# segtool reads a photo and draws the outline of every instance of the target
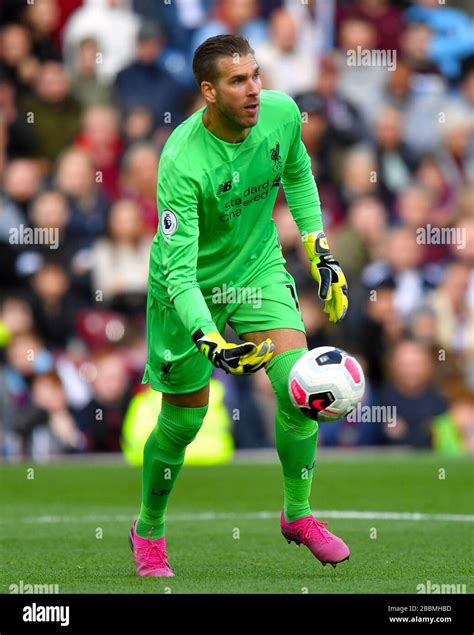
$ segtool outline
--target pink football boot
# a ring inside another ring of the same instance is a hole
[[[135,521],[131,528],[129,536],[129,543],[133,553],[136,567],[137,576],[168,577],[175,576],[169,565],[167,559],[165,536],[153,540],[149,537],[144,539],[136,534],[135,528],[137,521]]]
[[[345,543],[339,538],[328,531],[325,527],[327,523],[316,520],[312,515],[301,518],[291,522],[285,520],[283,512],[281,512],[281,533],[287,539],[288,543],[294,542],[298,545],[303,544],[308,547],[312,554],[325,566],[328,562],[335,567],[338,563],[349,559],[350,553],[349,549]]]

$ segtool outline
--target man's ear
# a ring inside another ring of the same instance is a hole
[[[201,81],[201,92],[204,98],[207,102],[214,103],[216,102],[216,91],[212,83],[207,81],[203,81],[202,83]]]

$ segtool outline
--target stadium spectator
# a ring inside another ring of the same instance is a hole
[[[341,149],[338,142],[336,133],[328,119],[324,103],[320,95],[315,92],[309,92],[297,96],[295,100],[302,113],[302,138],[312,160],[312,167],[319,186],[327,196],[327,191],[334,182],[334,178],[341,155]]]
[[[397,59],[396,67],[389,74],[383,97],[384,105],[395,107],[402,113],[403,140],[415,157],[437,150],[441,138],[439,127],[432,124],[439,119],[439,113],[444,111],[446,107],[447,83],[439,75],[430,76],[417,74],[407,59]]]
[[[137,106],[147,107],[153,113],[155,126],[172,123],[175,127],[182,119],[182,97],[183,89],[166,69],[159,66],[159,57],[164,45],[164,35],[154,24],[144,23],[138,33],[136,52],[134,61],[119,72],[115,81],[115,90],[120,108],[124,111]]]
[[[153,136],[155,127],[154,122],[154,116],[151,110],[142,106],[136,106],[125,112],[123,117],[122,126],[124,140],[128,148],[135,143],[142,142],[151,141]]]
[[[3,299],[0,305],[0,320],[8,334],[8,341],[18,335],[30,333],[34,327],[34,319],[30,304],[17,292],[16,294],[6,295]]]
[[[384,237],[386,226],[386,211],[378,200],[368,197],[363,197],[352,202],[348,210],[346,222],[337,228],[332,235],[332,242],[337,250],[339,261],[350,284],[357,284],[364,267],[369,264],[370,258],[375,256],[375,250],[379,248],[380,244]]]
[[[136,202],[125,199],[119,199],[111,207],[109,217],[109,236],[98,240],[95,244],[93,250],[92,282],[94,294],[100,291],[104,302],[114,310],[118,310],[126,314],[145,311],[147,290],[148,265],[151,243],[151,237],[143,236],[143,224],[140,207]]]
[[[45,262],[33,276],[31,282],[31,300],[35,321],[35,325],[47,346],[51,350],[65,348],[74,331],[76,315],[79,304],[70,287],[71,283],[70,276],[60,263],[51,258]]]
[[[16,88],[12,80],[8,78],[5,72],[0,69],[0,111],[1,115],[0,120],[0,174],[4,169],[6,158],[10,160],[15,158],[32,156],[34,149],[34,136],[32,126],[28,124],[24,115],[19,109],[17,101]]]
[[[357,18],[349,18],[342,23],[340,33],[340,46],[341,50],[339,54],[341,73],[339,83],[339,93],[355,106],[359,111],[369,127],[380,107],[386,82],[389,74],[388,68],[379,64],[365,65],[352,63],[350,56],[359,51],[369,52],[375,49],[377,37],[377,32],[373,25],[365,19]]]
[[[101,61],[98,65],[98,73],[101,80],[107,83],[112,83],[117,73],[133,60],[137,35],[140,23],[138,16],[132,12],[130,0],[85,0],[84,5],[73,12],[66,24],[63,36],[63,52],[66,65],[69,70],[73,70],[78,48],[82,40],[87,37],[92,37],[97,41],[99,50],[101,54]]]
[[[406,17],[409,23],[418,23],[426,25],[429,29],[430,35],[426,52],[428,59],[436,63],[442,74],[451,79],[458,78],[460,70],[460,63],[463,58],[474,53],[474,36],[472,22],[469,16],[458,8],[448,7],[435,0],[415,0],[414,5],[408,8],[406,12]]]
[[[474,185],[464,187],[457,192],[456,201],[456,206],[455,210],[456,220],[464,219],[468,219],[474,215]]]
[[[2,249],[6,247],[5,243],[10,243],[12,234],[12,230],[19,229],[20,225],[25,225],[26,221],[26,217],[15,203],[4,195],[0,193],[0,240],[2,243]]]
[[[341,24],[346,20],[353,18],[359,18],[367,21],[374,27],[377,37],[375,44],[375,48],[380,49],[385,49],[398,50],[400,45],[400,38],[403,26],[403,16],[400,8],[391,4],[389,0],[356,0],[355,2],[341,5],[338,5],[336,22],[339,30]]]
[[[386,276],[377,280],[367,281],[367,292],[364,299],[363,313],[355,327],[355,339],[358,343],[363,354],[367,361],[367,374],[369,380],[375,388],[384,380],[386,372],[384,366],[385,359],[384,355],[380,355],[379,351],[387,351],[401,336],[403,332],[403,325],[395,305],[395,282],[391,277]]]
[[[474,309],[474,220],[473,209],[471,206],[470,214],[460,215],[454,226],[454,230],[460,233],[461,237],[461,249],[458,241],[452,241],[449,245],[450,254],[454,259],[467,266],[469,279],[467,285],[464,299],[466,306],[466,310],[471,313]],[[466,377],[470,372],[474,373],[474,359],[471,355],[471,362],[466,361]],[[469,381],[469,385],[474,389],[474,374]]]
[[[427,75],[428,80],[433,79],[429,76],[440,74],[440,69],[434,60],[430,58],[429,49],[432,38],[432,31],[427,24],[420,22],[412,22],[407,25],[402,34],[401,41],[401,52],[402,60],[411,68],[414,73]]]
[[[415,166],[414,157],[402,139],[402,113],[394,107],[386,107],[379,112],[375,124],[375,143],[374,148],[377,164],[377,174],[382,195],[387,205],[391,205],[395,196],[406,188],[411,178],[411,174]]]
[[[447,246],[441,239],[433,241],[424,239],[422,232],[428,232],[429,228],[434,227],[436,231],[440,231],[438,227],[449,224],[445,213],[443,217],[436,213],[435,203],[436,199],[432,189],[426,187],[416,182],[414,182],[401,192],[396,200],[395,208],[398,221],[404,226],[412,231],[419,241],[423,240],[424,247],[423,264],[438,263],[447,257],[448,253]]]
[[[259,10],[259,6],[256,0],[242,0],[238,3],[233,0],[215,0],[214,4],[210,12],[209,18],[204,25],[195,32],[192,42],[191,51],[192,54],[198,45],[209,37],[225,33],[238,33],[246,36],[255,48],[264,43],[268,37],[268,31],[266,22],[258,16]]]
[[[328,54],[321,59],[318,79],[316,83],[316,89],[323,101],[326,114],[333,130],[335,134],[335,139],[338,143],[348,146],[361,141],[367,136],[367,132],[364,127],[364,123],[358,109],[346,98],[340,93],[339,84],[340,72],[337,61],[334,55]]]
[[[474,392],[463,387],[457,390],[453,396],[448,411],[434,418],[432,429],[432,438],[433,448],[439,452],[446,454],[456,455],[463,454],[474,454]]]
[[[352,239],[362,241],[362,250],[366,255],[371,261],[383,258],[383,244],[388,224],[388,213],[382,202],[378,198],[369,196],[356,199],[348,209],[346,223],[334,233],[334,238],[341,245],[340,252],[342,261],[347,263],[347,269],[351,269],[350,257],[356,263],[361,260],[349,244]]]
[[[380,196],[380,189],[377,177],[377,167],[375,155],[369,147],[363,146],[354,146],[343,156],[342,173],[340,177],[340,197],[344,210],[347,210],[348,206],[360,196]]]
[[[71,210],[71,216],[68,226],[68,232],[73,236],[79,245],[86,247],[91,246],[93,240],[105,231],[108,206],[108,199],[100,185],[100,179],[95,171],[93,162],[89,155],[81,150],[69,147],[59,156],[54,177],[55,184],[59,191],[66,196]]]
[[[105,350],[94,355],[92,359],[93,368],[91,385],[92,391],[92,399],[87,405],[76,413],[76,419],[87,440],[87,450],[92,451],[98,451],[102,452],[111,451],[119,452],[122,427],[124,416],[130,400],[129,377],[127,369],[121,354],[112,350]]]
[[[399,192],[396,202],[396,219],[415,233],[417,228],[425,225],[430,220],[430,213],[433,207],[434,197],[428,189],[416,183],[412,183]]]
[[[46,348],[41,338],[32,331],[17,333],[8,344],[5,355],[6,362],[2,369],[3,377],[3,384],[6,388],[7,398],[13,413],[29,403],[31,381],[34,375],[54,370],[54,362],[52,354]]]
[[[405,444],[417,447],[431,447],[431,429],[433,422],[433,418],[445,412],[447,406],[447,402],[433,382],[435,368],[430,350],[419,342],[403,339],[396,343],[393,349],[388,356],[388,380],[380,389],[380,404],[395,408],[396,416],[396,423],[392,426],[384,425],[383,430],[386,441],[391,444]]]
[[[39,192],[42,182],[40,169],[37,161],[31,158],[18,158],[7,163],[3,177],[3,189],[8,201],[15,206],[17,214],[19,211],[26,219],[28,208],[35,195]]]
[[[466,299],[469,286],[470,268],[461,261],[454,261],[446,267],[441,284],[427,296],[427,303],[432,309],[436,317],[436,339],[439,346],[449,351],[453,350],[460,353],[474,354],[474,306],[467,306]]]
[[[432,348],[436,347],[437,339],[437,316],[427,302],[417,309],[409,314],[407,321],[407,327],[406,331],[408,336]]]
[[[307,51],[309,56],[315,55],[318,60],[325,54],[332,51],[334,46],[335,12],[333,3],[319,3],[314,0],[310,0],[307,2],[294,2],[291,0],[285,0],[280,4],[293,15],[298,25],[299,42],[299,46]],[[273,10],[279,9],[277,0],[268,0],[276,5]]]
[[[98,77],[98,57],[99,53],[97,43],[95,39],[91,37],[87,37],[80,41],[77,51],[77,55],[74,61],[74,67],[71,73],[71,90],[72,94],[80,104],[82,109],[98,104],[104,104],[109,105],[112,101],[112,88],[100,81]]]
[[[69,206],[65,197],[62,193],[54,190],[44,190],[36,196],[30,207],[28,217],[31,228],[39,230],[37,234],[41,240],[24,246],[22,250],[22,258],[26,258],[30,253],[36,253],[43,259],[47,258],[54,253],[55,260],[65,267],[69,266],[77,248],[76,239],[68,233],[67,229],[71,214]]]
[[[70,18],[71,14],[83,4],[83,0],[60,0],[58,3],[58,18],[53,33],[53,37],[62,52],[63,42],[63,35],[65,26]]]
[[[263,72],[265,80],[264,86],[283,91],[293,96],[299,93],[307,91],[312,88],[317,70],[317,60],[315,54],[311,55],[301,44],[299,37],[299,31],[297,21],[290,12],[285,9],[277,9],[270,15],[269,30],[269,40],[256,48],[256,55]]]
[[[390,230],[384,243],[384,258],[369,264],[363,272],[364,283],[370,288],[380,280],[390,278],[394,281],[395,287],[394,305],[397,313],[401,318],[407,317],[409,313],[420,306],[425,292],[434,287],[439,282],[438,275],[440,270],[422,266],[425,248],[423,241],[418,240],[412,229],[404,226]]]
[[[59,0],[42,0],[39,2],[27,3],[23,15],[23,19],[29,27],[33,35],[33,55],[41,62],[49,60],[61,60],[62,56],[58,44],[53,35],[59,23]]]
[[[186,87],[193,87],[195,83],[191,68],[192,57],[190,49],[196,30],[202,27],[214,4],[213,0],[181,0],[167,4],[156,2],[152,0],[133,0],[134,9],[146,22],[161,25],[165,33],[166,45],[160,60],[164,68]]]
[[[34,124],[35,143],[34,154],[44,162],[47,169],[64,147],[72,141],[80,126],[80,106],[70,94],[70,81],[63,67],[59,62],[47,61],[39,67],[35,85],[35,95],[22,100],[22,109]],[[58,126],[58,120],[62,122]]]
[[[415,174],[417,182],[429,192],[432,198],[432,203],[429,215],[429,221],[438,226],[443,226],[448,225],[454,220],[456,197],[456,190],[446,177],[434,155],[424,155],[419,162]]]
[[[464,60],[459,85],[459,90],[452,95],[452,102],[453,107],[456,106],[460,109],[465,111],[466,115],[472,118],[474,115],[474,54]]]
[[[446,121],[442,121],[443,135],[443,144],[438,159],[442,170],[446,178],[452,183],[460,187],[467,184],[474,184],[474,143],[471,141],[474,133],[474,124],[464,110],[460,108],[444,113]]]
[[[17,412],[14,424],[15,431],[21,435],[23,443],[29,443],[32,457],[38,462],[46,462],[57,454],[83,451],[85,447],[85,438],[78,428],[71,412],[68,407],[66,395],[59,376],[53,371],[33,376],[31,386],[31,404]]]
[[[7,77],[13,81],[17,90],[18,95],[22,97],[29,93],[29,91],[39,67],[39,62],[32,54],[32,50],[33,46],[31,33],[26,26],[19,23],[12,23],[3,25],[0,31],[0,66]]]
[[[21,278],[15,266],[15,259],[18,253],[18,249],[9,243],[7,238],[5,242],[0,236],[0,286],[2,290],[2,293],[7,293],[12,290],[20,288],[21,282]],[[1,195],[0,196],[0,232],[2,227],[2,223],[1,220],[6,206],[4,206],[4,210],[1,210],[3,203]],[[7,224],[7,231],[10,232],[10,228]]]
[[[157,171],[159,159],[159,155],[154,145],[147,143],[140,143],[130,147],[124,156],[122,166],[121,176],[122,196],[133,199],[139,204],[142,211],[142,218],[144,225],[144,230],[149,233],[155,234],[158,220],[156,210],[156,203]]]
[[[106,195],[113,198],[118,195],[119,191],[118,179],[121,159],[124,148],[124,144],[120,134],[120,122],[119,113],[112,106],[102,105],[94,105],[84,111],[81,129],[74,143],[75,147],[85,151],[93,160],[102,188]]]

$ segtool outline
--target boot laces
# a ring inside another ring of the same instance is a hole
[[[148,540],[147,545],[142,549],[144,550],[143,557],[147,560],[149,565],[158,568],[169,568],[169,566],[165,550],[159,545],[157,540],[152,540],[150,536],[151,536],[151,530],[148,535]]]
[[[312,536],[315,529],[320,537],[326,542],[330,541],[331,537],[330,533],[325,527],[328,523],[323,521],[319,521],[313,517],[310,517],[304,528],[304,539],[309,540]]]

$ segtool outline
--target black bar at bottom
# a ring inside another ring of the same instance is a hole
[[[129,633],[135,635],[145,635],[149,633],[271,633],[300,634],[353,633],[453,633],[461,635],[473,632],[472,612],[467,605],[472,605],[472,595],[357,595],[263,595],[201,595],[169,594],[149,595],[0,595],[0,635],[18,633],[78,633],[82,635],[96,633]]]

